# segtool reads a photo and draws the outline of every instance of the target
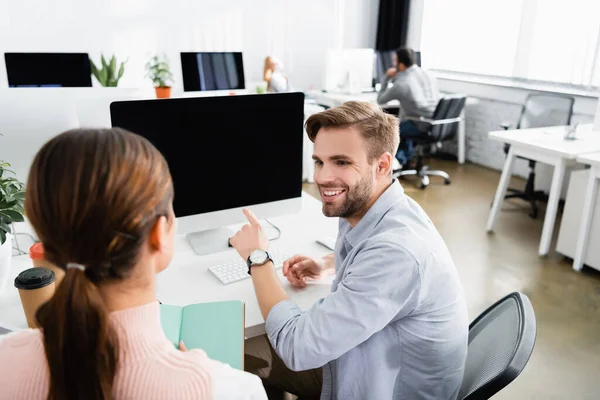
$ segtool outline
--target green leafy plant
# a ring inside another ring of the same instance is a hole
[[[23,207],[25,195],[24,184],[16,179],[15,174],[8,162],[0,161],[0,246],[6,242],[6,235],[12,233],[10,225],[14,222],[20,222],[24,221],[24,211]]]
[[[173,79],[168,60],[165,55],[154,55],[146,64],[146,70],[147,72],[146,77],[151,79],[155,87],[170,87],[170,83]]]
[[[109,62],[107,62],[103,54],[101,56],[101,67],[103,68],[98,68],[90,58],[91,71],[98,81],[103,87],[117,87],[120,80],[124,73],[125,65],[127,60],[121,63],[119,68],[117,72],[117,61],[114,55],[111,58]]]

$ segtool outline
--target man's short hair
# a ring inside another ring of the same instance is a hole
[[[348,101],[341,105],[313,115],[309,117],[306,123],[306,132],[313,143],[318,133],[321,128],[343,128],[356,126],[365,140],[367,147],[367,154],[369,163],[383,154],[388,151],[394,158],[399,145],[399,122],[398,118],[390,114],[383,112],[379,106],[368,102]]]
[[[400,48],[396,50],[397,60],[398,63],[400,63],[404,64],[406,68],[410,67],[415,64],[416,60],[416,57],[414,51],[410,48],[403,47],[405,48]]]

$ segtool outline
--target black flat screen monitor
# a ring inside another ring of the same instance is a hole
[[[92,87],[91,71],[89,57],[87,53],[4,53],[9,87],[13,88],[22,87]]]
[[[123,128],[147,138],[166,158],[173,178],[175,192],[174,209],[177,217],[182,217],[302,197],[303,120],[304,95],[300,93],[279,93],[277,94],[245,95],[113,102],[110,107],[112,126]]]
[[[228,90],[245,89],[245,83],[242,52],[186,52],[181,54],[181,59],[183,79],[184,91],[199,91]]]

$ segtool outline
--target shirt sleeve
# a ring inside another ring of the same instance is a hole
[[[287,81],[285,77],[280,73],[275,71],[272,75],[270,83],[271,87],[274,92],[286,92],[287,90]]]
[[[214,398],[221,400],[267,400],[267,396],[259,377],[246,372],[235,369],[227,364],[220,363],[215,361],[213,367],[213,372],[212,377]]]
[[[408,315],[419,306],[421,286],[418,264],[414,257],[406,250],[394,243],[379,242],[360,252],[355,258],[337,289],[306,312],[302,312],[294,303],[288,300],[278,303],[267,316],[266,328],[269,339],[277,353],[288,367],[293,370],[305,370],[320,367],[337,358],[366,340],[375,333],[381,330],[391,321]]]
[[[391,85],[389,85],[391,78],[387,77],[384,81],[378,94],[377,99],[377,104],[381,105],[385,104],[393,100],[399,100],[399,101],[403,98],[404,88],[402,84],[395,83]]]

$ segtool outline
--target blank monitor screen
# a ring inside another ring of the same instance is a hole
[[[302,184],[303,118],[304,96],[301,92],[276,94],[248,95],[113,102],[110,107],[112,126],[126,129],[145,137],[157,147],[167,160],[173,178],[175,191],[174,209],[177,217],[181,217],[301,197]]]
[[[92,87],[91,72],[89,58],[87,53],[4,53],[9,87]]]
[[[187,52],[181,54],[182,71],[183,77],[184,91],[236,90],[245,88],[245,82],[242,56],[242,52]]]

